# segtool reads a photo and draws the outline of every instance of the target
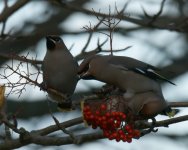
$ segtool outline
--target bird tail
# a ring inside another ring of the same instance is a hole
[[[157,77],[158,79],[163,80],[170,83],[170,84],[175,85],[176,85],[176,84],[172,82],[163,76],[153,71],[149,70],[147,70],[149,74],[150,72],[151,77],[153,73],[153,76]]]

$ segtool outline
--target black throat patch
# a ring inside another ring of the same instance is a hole
[[[52,40],[48,38],[47,37],[46,45],[48,50],[52,50],[55,49],[55,45],[56,46],[53,40]]]

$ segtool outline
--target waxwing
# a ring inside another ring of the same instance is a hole
[[[179,111],[175,109],[172,110],[168,105],[163,96],[162,92],[161,87],[158,80],[166,81],[174,85],[173,83],[161,75],[160,75],[154,71],[160,71],[160,69],[153,66],[132,58],[128,57],[121,56],[101,55],[95,55],[85,59],[79,66],[78,73],[82,79],[95,79],[106,83],[114,86],[125,92],[124,97],[125,101],[127,101],[129,109],[136,115],[142,116],[144,118],[150,118],[155,116],[160,113],[166,115],[171,116],[169,117],[173,116]]]
[[[128,57],[121,56],[101,55],[95,55],[93,56],[85,59],[80,65],[79,70],[78,68],[78,73],[82,79],[95,79],[117,87],[123,91],[125,91],[125,97],[129,97],[128,98],[132,96],[136,93],[146,92],[150,91],[154,92],[162,97],[164,97],[163,96],[160,84],[159,84],[158,80],[163,80],[173,84],[175,84],[168,80],[164,77],[156,73],[155,71],[159,70],[161,70],[153,66],[132,58]]]
[[[66,96],[70,101],[72,94],[73,94],[78,81],[78,77],[77,73],[78,69],[78,65],[74,58],[70,52],[67,48],[62,39],[58,36],[51,35],[53,36],[48,36],[46,37],[46,41],[47,51],[43,61],[43,67],[42,65],[43,75],[43,83],[44,87],[52,89]],[[50,92],[48,92],[50,98],[55,101],[59,104],[62,105],[60,104],[67,100],[61,98],[60,96]]]

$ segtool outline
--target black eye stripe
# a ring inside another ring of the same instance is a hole
[[[53,39],[56,41],[60,41],[62,39],[58,38]]]
[[[63,43],[62,39],[60,37],[56,36],[47,36],[46,39],[46,43],[48,51],[49,50],[53,50],[56,46],[56,42],[58,44],[59,43]]]
[[[53,37],[52,39],[57,42],[61,41],[61,38],[59,37]]]

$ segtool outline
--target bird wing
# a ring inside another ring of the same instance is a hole
[[[163,76],[157,73],[156,72],[156,71],[160,71],[160,69],[151,65],[148,64],[132,58],[128,57],[117,56],[113,56],[113,58],[112,56],[110,60],[109,58],[108,64],[109,63],[113,66],[119,69],[127,71],[129,70],[134,72],[145,76],[154,80],[162,80],[170,83],[174,85],[175,85],[175,84]]]

